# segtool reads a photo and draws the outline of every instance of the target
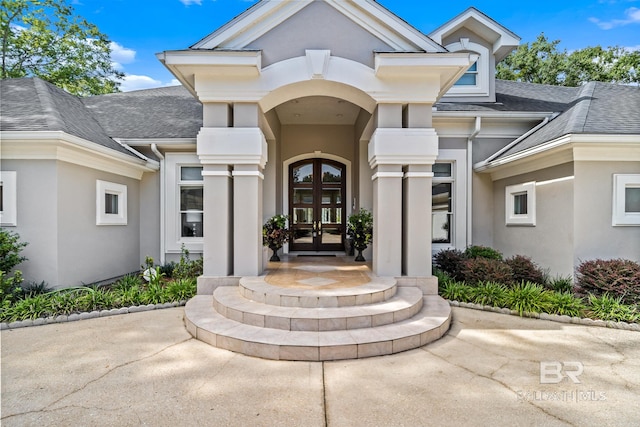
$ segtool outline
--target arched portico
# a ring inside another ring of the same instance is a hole
[[[296,158],[339,158],[347,166],[346,214],[355,208],[364,207],[374,211],[373,272],[381,276],[430,277],[430,263],[424,261],[431,251],[430,209],[431,167],[437,155],[438,138],[431,125],[431,106],[442,91],[442,77],[452,70],[464,70],[470,59],[462,54],[450,59],[455,65],[432,67],[433,54],[376,54],[375,69],[346,58],[332,57],[330,50],[307,50],[304,56],[287,59],[260,69],[260,52],[192,52],[191,65],[180,64],[185,72],[193,73],[192,88],[203,104],[203,127],[198,136],[197,151],[204,168],[205,206],[205,236],[216,236],[204,242],[204,275],[202,279],[260,275],[264,269],[260,228],[266,218],[276,213],[288,213],[288,165]],[[295,110],[306,106],[303,114]]]

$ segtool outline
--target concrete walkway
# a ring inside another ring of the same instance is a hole
[[[543,426],[627,426],[640,424],[640,333],[636,332],[557,323],[460,308],[454,308],[452,329],[442,339],[424,347],[390,356],[339,362],[288,362],[261,360],[221,350],[191,338],[183,324],[183,308],[175,308],[66,323],[2,331],[2,398],[1,426],[308,426]],[[556,384],[558,363],[565,362],[564,373],[573,373],[579,384],[568,378]],[[545,362],[543,375],[541,384],[540,362]]]

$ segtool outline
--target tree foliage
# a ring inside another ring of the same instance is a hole
[[[70,93],[82,96],[116,92],[124,75],[115,69],[110,58],[111,50],[110,41],[95,25],[74,14],[74,9],[63,0],[1,0],[0,17],[0,46],[1,52],[0,79],[37,76],[58,86]]]
[[[577,86],[590,81],[596,81],[627,84],[640,83],[640,50],[631,51],[618,46],[610,47],[606,49],[600,46],[588,47],[570,52],[558,49],[559,40],[550,41],[542,32],[534,42],[521,45],[496,66],[496,78],[543,84],[567,86]]]

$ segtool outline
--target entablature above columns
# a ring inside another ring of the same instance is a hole
[[[227,127],[217,128],[205,127],[200,130],[197,139],[197,153],[202,163],[206,165],[257,165],[261,168],[264,168],[268,159],[268,149],[266,140],[264,135],[260,128],[235,128]]]
[[[379,128],[374,131],[368,147],[368,157],[369,163],[372,168],[376,168],[380,165],[430,165],[434,163],[438,155],[438,136],[433,128]]]

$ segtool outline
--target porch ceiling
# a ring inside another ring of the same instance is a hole
[[[344,100],[332,97],[320,96],[311,96],[291,100],[277,106],[275,110],[282,125],[354,125],[361,109],[356,105]]]

